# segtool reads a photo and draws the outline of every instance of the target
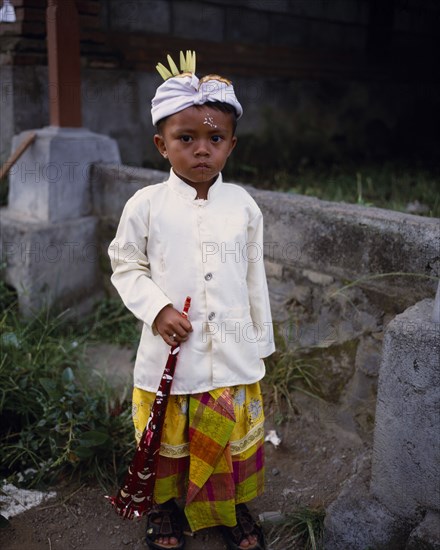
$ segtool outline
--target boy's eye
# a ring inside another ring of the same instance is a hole
[[[215,135],[211,137],[211,139],[214,143],[218,143],[222,141],[222,137],[218,135]]]
[[[192,139],[191,136],[187,135],[182,135],[181,137],[180,135],[180,140],[185,143],[187,143],[191,142]]]

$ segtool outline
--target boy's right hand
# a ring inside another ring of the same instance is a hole
[[[154,321],[157,331],[166,343],[170,346],[172,346],[178,343],[186,341],[189,337],[189,335],[193,330],[190,322],[176,309],[171,305],[167,305],[158,313]]]

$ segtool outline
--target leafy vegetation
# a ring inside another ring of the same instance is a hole
[[[117,395],[104,379],[86,369],[82,363],[83,349],[87,338],[93,339],[103,335],[105,327],[112,326],[112,335],[118,334],[121,341],[132,338],[125,319],[120,328],[115,321],[120,318],[119,305],[104,303],[78,335],[72,331],[72,324],[61,316],[53,318],[47,312],[24,322],[18,317],[13,296],[4,284],[0,282],[0,300],[3,312],[0,322],[2,355],[0,366],[0,466],[1,475],[30,486],[54,482],[66,477],[92,478],[107,487],[126,471],[128,460],[134,449],[130,402],[123,396]]]
[[[317,167],[299,163],[292,166],[290,170],[286,167],[275,170],[269,165],[251,169],[247,163],[236,162],[231,168],[227,170],[226,177],[235,181],[248,182],[258,187],[316,197],[324,200],[345,202],[377,207],[435,217],[440,217],[440,195],[438,191],[440,175],[434,171],[412,166],[406,166],[402,163],[364,164],[323,165]]]
[[[268,537],[271,541],[271,547],[280,548],[300,548],[303,550],[319,550],[323,548],[323,543],[322,539],[323,535],[325,511],[321,506],[316,508],[300,508],[289,513],[282,522],[274,525],[269,533]]]
[[[273,414],[276,422],[281,423],[292,414],[298,412],[294,401],[295,391],[299,391],[314,397],[319,398],[321,391],[317,378],[319,365],[317,360],[310,359],[301,357],[300,350],[290,350],[284,337],[277,331],[275,325],[275,333],[276,351],[265,360],[266,368],[266,374],[262,384],[266,406]]]
[[[86,321],[85,323],[76,327],[80,337],[90,342],[102,341],[120,345],[137,347],[140,335],[140,327],[131,313],[127,309],[120,299],[108,299],[99,303],[94,311]]]

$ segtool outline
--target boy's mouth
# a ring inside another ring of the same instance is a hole
[[[200,163],[196,165],[195,168],[209,168],[209,165],[205,163]]]

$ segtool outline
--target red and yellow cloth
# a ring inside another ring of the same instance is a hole
[[[172,498],[185,498],[185,515],[193,531],[218,525],[234,526],[236,522],[235,515],[235,504],[251,501],[264,490],[264,412],[259,382],[252,384],[219,389],[192,395],[171,395],[168,403],[162,438],[154,498],[157,503],[162,503]],[[138,442],[147,421],[155,394],[134,387],[133,396],[133,418]]]

